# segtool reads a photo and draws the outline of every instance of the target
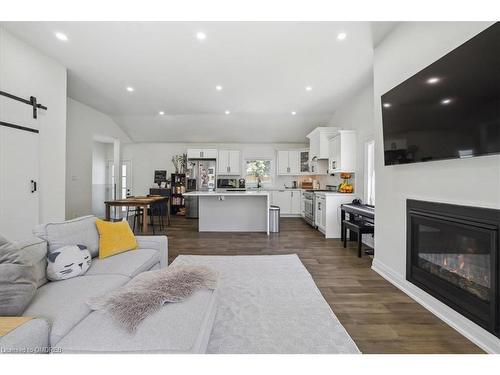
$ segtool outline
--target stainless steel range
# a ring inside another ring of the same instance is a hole
[[[315,196],[314,192],[310,191],[305,191],[304,190],[303,195],[304,218],[304,219],[308,224],[314,227],[315,227]]]

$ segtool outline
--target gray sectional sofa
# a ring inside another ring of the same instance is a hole
[[[142,323],[134,334],[129,333],[121,327],[106,313],[91,310],[86,303],[90,298],[102,295],[124,285],[141,272],[167,267],[168,257],[168,241],[166,236],[136,236],[140,248],[103,259],[98,259],[98,233],[95,227],[95,217],[89,216],[61,223],[53,223],[37,227],[34,232],[39,237],[23,244],[23,250],[37,255],[40,262],[37,293],[22,315],[36,317],[0,339],[0,348],[2,352],[44,352],[46,348],[53,353],[205,353],[216,313],[216,292],[211,290],[200,290],[188,299],[180,303],[167,304],[158,312],[149,317]],[[47,281],[44,274],[47,250],[51,247],[56,248],[68,244],[82,244],[87,246],[94,257],[90,268],[84,275],[61,281]]]

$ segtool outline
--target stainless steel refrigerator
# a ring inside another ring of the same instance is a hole
[[[200,160],[190,159],[188,162],[187,174],[188,184],[188,191],[213,191],[216,187],[216,159],[206,159]],[[198,197],[191,197],[187,196],[185,198],[186,218],[198,218]],[[189,181],[193,181],[190,184]]]

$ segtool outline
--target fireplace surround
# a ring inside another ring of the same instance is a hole
[[[500,321],[499,254],[500,210],[413,200],[407,200],[407,262],[406,279],[498,337],[500,337]]]

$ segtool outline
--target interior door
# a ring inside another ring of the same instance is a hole
[[[126,161],[122,161],[122,166],[121,164],[122,171],[121,176],[122,180],[121,199],[124,199],[130,196],[134,195],[132,189],[132,162],[129,160],[124,160]]]
[[[39,223],[39,189],[43,187],[38,182],[39,158],[39,134],[31,132],[0,126],[0,226],[2,234],[10,240],[20,240],[30,237],[33,227]]]

